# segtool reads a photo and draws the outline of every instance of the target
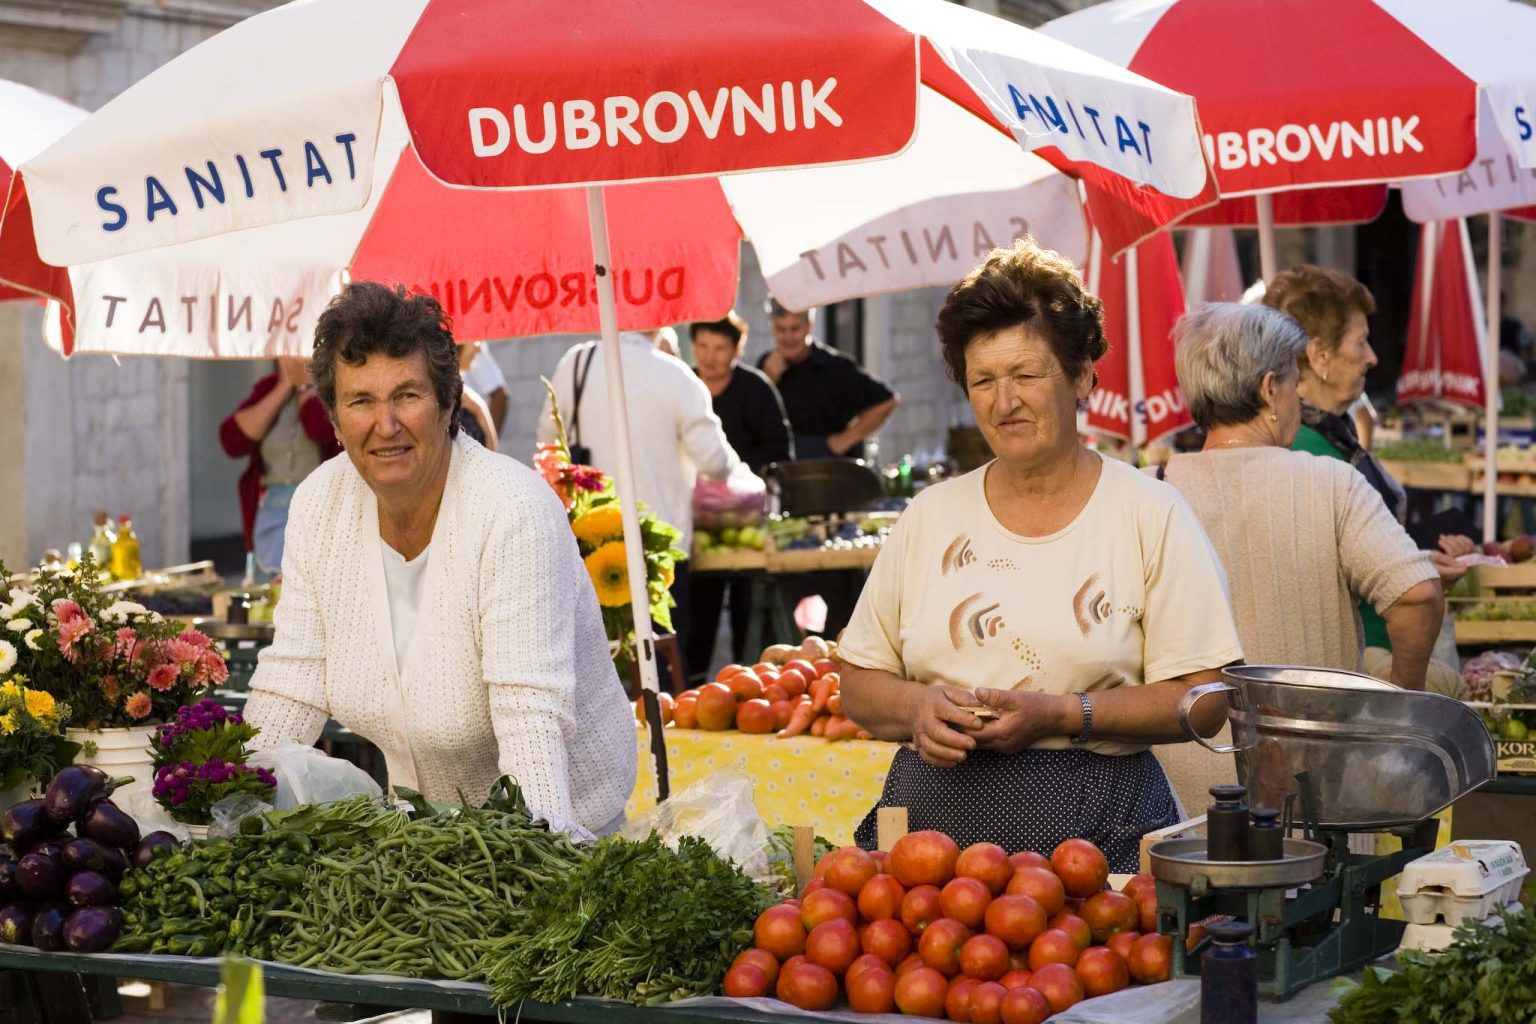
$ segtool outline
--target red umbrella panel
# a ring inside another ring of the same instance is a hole
[[[1185,310],[1184,294],[1172,240],[1165,232],[1123,254],[1118,260],[1105,260],[1102,246],[1095,245],[1090,259],[1089,286],[1103,302],[1108,353],[1095,365],[1099,380],[1089,400],[1087,418],[1090,427],[1142,446],[1189,426],[1192,422],[1174,369],[1172,328]]]
[[[1482,353],[1486,331],[1465,219],[1431,223],[1422,227],[1403,368],[1397,384],[1397,401],[1402,404],[1442,401],[1481,411],[1486,399]]]

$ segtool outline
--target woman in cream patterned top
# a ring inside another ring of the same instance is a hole
[[[879,805],[907,807],[910,828],[943,830],[962,845],[979,841],[1047,853],[1067,837],[1086,837],[1104,850],[1114,871],[1135,871],[1141,835],[1178,821],[1176,801],[1149,745],[1184,740],[1176,710],[1186,691],[1242,658],[1221,567],[1192,510],[1172,488],[1080,445],[1075,413],[1094,387],[1093,362],[1105,353],[1101,308],[1067,260],[1024,239],[990,257],[951,291],[937,321],[947,370],[964,390],[996,460],[970,474],[925,490],[904,513],[876,563],[840,645],[846,713],[881,739],[900,742]],[[1203,735],[1214,735],[1226,718],[1220,698],[1197,703],[1192,722]],[[860,844],[874,844],[873,810],[857,831]]]

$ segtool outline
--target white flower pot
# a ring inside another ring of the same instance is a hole
[[[136,793],[150,793],[154,776],[151,742],[157,726],[135,726],[92,730],[68,729],[65,734],[69,741],[80,744],[95,743],[96,755],[88,757],[83,748],[75,759],[76,763],[94,765],[113,777],[133,776],[134,782],[117,788],[112,800],[121,807],[124,800]]]

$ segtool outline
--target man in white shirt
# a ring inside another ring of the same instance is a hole
[[[464,377],[466,385],[483,398],[489,407],[491,421],[498,435],[503,428],[509,400],[506,380],[498,364],[483,344],[471,343],[476,345],[477,351]]]
[[[706,385],[678,358],[658,350],[653,333],[624,332],[619,339],[638,497],[655,516],[681,530],[680,548],[690,552],[693,534],[692,495],[697,476],[723,480],[741,462],[727,440]],[[607,374],[601,344],[587,341],[566,351],[550,378],[572,443],[589,447],[591,464],[610,474],[615,471],[617,438],[607,399]],[[680,648],[686,648],[688,617],[688,561],[678,562],[671,592],[677,604],[672,617]],[[547,397],[538,420],[537,439],[541,444],[556,440]],[[576,399],[577,371],[584,371],[579,404]]]

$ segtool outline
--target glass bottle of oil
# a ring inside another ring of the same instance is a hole
[[[112,544],[111,561],[111,569],[113,577],[118,580],[136,580],[142,575],[139,541],[133,529],[130,517],[126,515],[120,517],[117,535]]]
[[[88,546],[88,551],[92,558],[98,572],[110,573],[112,564],[112,547],[115,537],[106,510],[97,510],[93,517],[93,534]]]

